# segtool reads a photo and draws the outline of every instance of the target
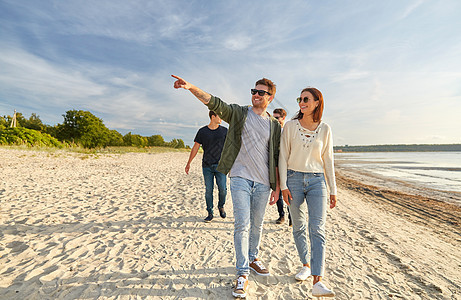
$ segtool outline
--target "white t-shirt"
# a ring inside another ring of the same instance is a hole
[[[229,177],[240,177],[270,186],[269,173],[269,151],[270,129],[270,116],[268,115],[263,117],[254,113],[251,106],[249,106],[247,116],[242,133],[242,142],[240,150],[234,163],[230,171]]]
[[[333,146],[333,142],[331,129],[328,124],[321,122],[315,130],[311,131],[301,126],[298,120],[291,120],[286,123],[282,132],[281,138],[279,162],[279,170],[281,191],[287,189],[287,169],[301,172],[324,173],[329,190],[331,195],[336,195],[336,186],[334,169]]]

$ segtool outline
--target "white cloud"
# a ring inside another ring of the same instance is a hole
[[[79,99],[101,95],[104,93],[105,87],[95,83],[88,79],[78,70],[70,69],[66,67],[55,65],[46,60],[17,48],[2,48],[0,51],[0,68],[2,71],[0,74],[0,85],[3,89],[12,91],[18,94],[30,93],[37,96],[48,96],[51,97],[43,100],[54,102],[64,97]]]
[[[239,51],[244,50],[251,45],[251,38],[247,36],[242,35],[240,36],[236,36],[228,38],[225,41],[225,47],[231,50],[235,51]]]
[[[417,0],[407,6],[402,12],[400,17],[398,18],[401,20],[406,18],[412,13],[425,2],[422,0]]]

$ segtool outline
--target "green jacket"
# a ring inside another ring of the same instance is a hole
[[[229,127],[226,139],[223,148],[220,160],[218,164],[217,170],[222,173],[227,175],[231,169],[240,150],[241,146],[241,138],[242,132],[247,116],[248,110],[248,106],[242,106],[235,104],[227,104],[218,97],[212,96],[208,104],[206,104],[209,109],[217,113],[221,119],[228,123]],[[270,131],[269,154],[269,178],[271,190],[276,190],[277,177],[276,170],[278,163],[281,129],[279,122],[271,116]]]

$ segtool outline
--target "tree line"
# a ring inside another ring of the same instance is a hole
[[[64,119],[63,123],[52,126],[43,123],[37,114],[32,113],[28,119],[24,117],[22,113],[16,113],[16,121],[17,127],[13,128],[10,127],[13,117],[9,116],[0,116],[0,144],[6,145],[17,144],[23,144],[53,146],[77,145],[87,148],[97,148],[111,146],[124,146],[147,147],[154,146],[178,148],[188,148],[181,139],[174,139],[167,143],[161,135],[143,136],[136,134],[128,133],[124,135],[115,130],[110,130],[104,125],[103,120],[97,117],[88,111],[78,110],[69,110],[63,115]]]

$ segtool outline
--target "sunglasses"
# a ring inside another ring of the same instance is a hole
[[[251,89],[251,94],[254,95],[255,95],[257,92],[259,96],[264,96],[266,92],[269,96],[270,95],[272,94],[268,92],[263,90]]]
[[[295,100],[297,100],[297,103],[302,103],[300,102],[308,103],[309,99],[308,97],[304,97],[304,98],[299,97]],[[314,99],[314,101],[319,101],[315,99]]]

